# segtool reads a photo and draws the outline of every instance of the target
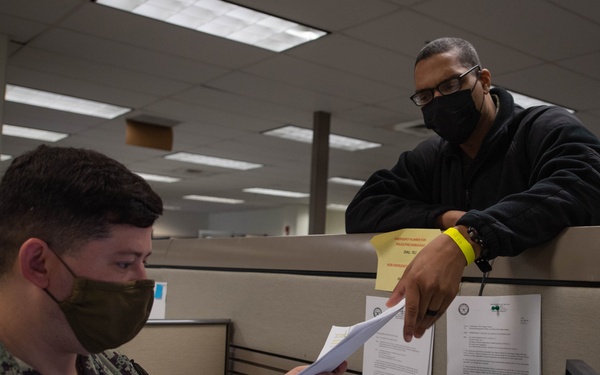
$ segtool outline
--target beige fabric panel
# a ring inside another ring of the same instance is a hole
[[[167,319],[208,319],[227,318],[233,321],[233,344],[309,361],[316,359],[332,325],[347,326],[364,320],[366,295],[388,296],[389,293],[374,290],[374,280],[261,273],[176,270],[150,270],[150,276],[168,283]],[[600,324],[596,319],[600,308],[600,288],[584,288],[487,284],[483,295],[542,294],[542,368],[544,374],[557,374],[564,370],[565,361],[572,358],[583,359],[594,368],[600,369],[600,358],[597,353]],[[434,348],[434,375],[446,375],[446,320],[443,316],[436,325]],[[362,371],[362,349],[349,359],[350,369]],[[480,284],[472,283],[462,283],[461,295],[477,295]],[[269,366],[282,366],[274,358]],[[271,370],[254,370],[268,374]]]
[[[376,274],[378,257],[369,242],[372,234],[284,237],[228,238],[154,241],[154,255],[150,259],[150,265],[162,267],[149,269],[149,277],[168,282],[167,319],[231,319],[233,323],[233,343],[237,345],[309,361],[316,358],[332,325],[347,326],[364,320],[366,295],[389,296],[388,292],[374,291],[375,279],[343,277],[344,273]],[[600,335],[600,324],[595,321],[600,307],[600,288],[589,288],[487,284],[484,295],[542,294],[542,362],[544,374],[564,373],[565,360],[572,358],[583,359],[595,368],[600,369],[599,357],[595,355]],[[498,258],[489,279],[516,279],[542,285],[548,281],[600,283],[600,268],[594,252],[600,240],[600,227],[567,228],[554,240],[514,258]],[[434,375],[446,374],[446,322],[443,316],[436,326],[434,349]],[[350,369],[362,371],[362,350],[349,359]],[[282,271],[304,271],[330,273],[335,276],[311,276],[277,273]],[[462,294],[476,295],[480,285],[473,283],[463,283]],[[465,269],[465,276],[478,277],[482,274],[472,265]],[[223,270],[177,270],[169,267],[210,267]],[[276,273],[244,272],[248,270],[276,270]]]
[[[149,265],[156,265],[240,268],[325,271],[330,272],[376,272],[377,264],[377,256],[369,241],[372,234],[355,234],[351,235],[323,235],[301,236],[228,238],[188,239],[153,240],[153,254],[149,259]]]
[[[149,277],[168,283],[166,319],[231,319],[233,326],[233,344],[313,362],[317,358],[332,325],[348,326],[364,320],[366,295],[388,296],[386,292],[374,291],[374,279],[359,279],[259,273],[153,269],[148,269]],[[358,353],[349,360],[352,369],[362,370],[362,354]]]
[[[567,281],[600,282],[600,266],[598,254],[598,249],[600,242],[600,227],[596,226],[576,227],[568,228],[552,240],[540,246],[526,250],[517,257],[499,257],[494,260],[493,270],[489,275],[493,278],[507,278],[533,280],[560,280]],[[465,269],[464,276],[480,276],[480,270],[473,264]]]
[[[134,339],[120,348],[122,352],[139,364],[150,374],[189,375],[203,374],[208,375],[225,375],[228,333],[226,324],[199,325],[195,324],[155,325],[147,324]]]
[[[153,256],[149,258],[149,265],[161,265],[195,267],[212,267],[342,272],[376,273],[377,269],[377,255],[369,241],[375,234],[350,234],[346,235],[324,235],[236,238],[184,239],[153,240]],[[553,240],[541,246],[527,250],[517,257],[503,257],[495,259],[490,278],[507,278],[533,280],[554,280],[594,282],[600,282],[600,268],[594,253],[600,242],[600,226],[568,228]],[[464,276],[480,276],[480,272],[474,264],[465,268]]]

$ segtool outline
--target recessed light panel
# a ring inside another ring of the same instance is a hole
[[[363,186],[365,182],[364,180],[360,180],[341,177],[331,177],[330,179],[329,177],[329,182],[353,186],[359,186],[359,187]]]
[[[130,111],[132,109],[94,101],[33,89],[7,84],[6,87],[5,100],[8,101],[51,109],[68,112],[109,119],[115,118]]]
[[[177,182],[182,180],[179,178],[173,177],[160,175],[145,173],[137,172],[133,172],[139,175],[141,177],[148,181],[160,182],[171,183]]]
[[[304,198],[309,196],[310,194],[297,192],[280,190],[264,188],[247,188],[242,191],[249,193],[268,195],[295,198]]]
[[[317,39],[327,34],[323,31],[227,2],[218,0],[95,0],[99,4],[120,9],[136,14],[187,28],[277,52]]]
[[[11,136],[30,139],[39,140],[50,142],[55,142],[68,137],[68,134],[44,130],[5,124],[2,127],[2,134],[6,136]]]
[[[227,168],[241,170],[248,170],[262,167],[262,165],[260,164],[221,158],[197,154],[182,152],[171,154],[164,156],[165,159],[192,163]]]
[[[312,143],[313,137],[313,130],[290,125],[288,125],[283,127],[264,132],[264,135],[272,136],[305,143]],[[331,134],[329,136],[329,147],[350,151],[364,150],[383,146],[381,144],[358,139],[349,137]]]
[[[217,203],[232,204],[239,204],[244,203],[244,200],[226,198],[210,196],[196,195],[187,195],[182,197],[184,199],[202,201]]]
[[[523,108],[527,108],[535,106],[544,105],[557,106],[555,104],[522,94],[513,91],[507,90],[513,97],[515,103],[523,107]],[[574,110],[564,107],[562,107],[571,113],[575,112]]]

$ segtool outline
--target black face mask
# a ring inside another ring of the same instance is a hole
[[[481,117],[481,113],[476,107],[471,94],[472,90],[467,89],[448,95],[436,97],[429,103],[422,107],[422,111],[426,127],[433,130],[440,136],[452,144],[459,145],[465,142],[473,133]]]

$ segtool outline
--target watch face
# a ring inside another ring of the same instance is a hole
[[[466,303],[462,303],[458,306],[458,310],[461,315],[466,315],[469,311],[469,307]]]

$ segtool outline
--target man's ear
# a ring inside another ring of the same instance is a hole
[[[18,259],[20,270],[24,278],[42,289],[47,288],[49,283],[48,276],[48,257],[50,250],[45,242],[36,238],[30,238],[23,243],[19,251]]]
[[[488,94],[491,88],[491,74],[489,70],[487,69],[482,69],[480,73],[479,79],[480,79],[485,94]]]

